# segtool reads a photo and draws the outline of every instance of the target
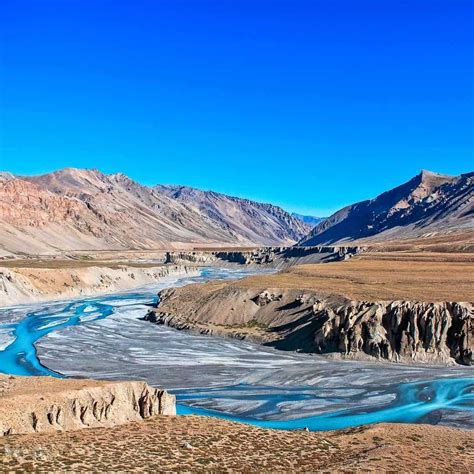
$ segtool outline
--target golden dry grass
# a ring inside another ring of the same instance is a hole
[[[324,294],[339,294],[355,300],[407,300],[433,302],[438,301],[473,301],[474,291],[474,263],[473,254],[401,253],[368,253],[355,257],[348,261],[320,264],[301,265],[276,274],[254,276],[240,280],[235,284],[240,287],[249,288],[309,289]]]
[[[399,251],[420,251],[443,252],[474,252],[474,230],[469,230],[440,233],[435,235],[422,237],[408,238],[401,238],[394,240],[378,240],[378,237],[365,239],[351,243],[355,245],[366,245],[372,250]]]

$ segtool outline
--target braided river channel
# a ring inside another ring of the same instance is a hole
[[[215,279],[239,278],[251,273],[240,270],[206,268],[198,276],[173,278],[129,292],[63,301],[0,308],[0,372],[17,375],[42,375],[119,380],[145,380],[152,385],[164,387],[177,396],[177,414],[195,414],[218,417],[268,428],[291,429],[329,430],[381,422],[426,423],[474,429],[474,367],[442,367],[374,362],[360,362],[333,360],[324,356],[280,351],[271,348],[233,339],[199,335],[152,324],[141,319],[156,300],[156,294],[162,288]]]

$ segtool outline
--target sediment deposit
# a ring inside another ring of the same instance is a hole
[[[0,307],[10,305],[42,301],[63,299],[122,291],[153,283],[167,277],[189,275],[197,275],[200,270],[191,266],[176,265],[144,266],[111,265],[110,267],[102,266],[94,266],[93,261],[89,266],[77,265],[72,261],[69,267],[56,268],[53,261],[50,268],[34,267],[0,267]]]

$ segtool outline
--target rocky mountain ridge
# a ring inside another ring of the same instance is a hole
[[[279,241],[283,242],[289,238],[295,241],[299,240],[297,236],[307,231],[310,226],[275,205],[255,202],[246,199],[230,196],[212,191],[203,191],[195,188],[184,186],[158,185],[154,189],[181,203],[197,209],[203,214],[217,222],[219,226],[237,235],[244,235],[251,242],[261,241],[262,226],[266,233],[264,244]]]
[[[323,217],[319,217],[307,215],[296,213],[293,212],[291,215],[296,218],[300,220],[313,227],[320,223],[320,222],[324,220],[324,218]]]
[[[345,207],[320,223],[305,237],[297,245],[321,245],[359,241],[366,243],[419,237],[420,238],[453,233],[467,233],[472,236],[474,232],[474,172],[455,176],[442,175],[423,170],[421,173],[405,183],[380,195],[373,199],[364,201]]]
[[[198,245],[221,246],[250,246],[292,244],[308,232],[311,228],[278,207],[212,193],[199,192],[201,196],[209,196],[218,212],[211,212],[191,202],[183,202],[170,196],[159,186],[153,188],[141,185],[121,173],[106,175],[97,170],[67,168],[53,173],[37,176],[14,176],[9,173],[2,173],[0,180],[0,254],[34,254],[53,253],[63,250],[150,249],[188,248]]]

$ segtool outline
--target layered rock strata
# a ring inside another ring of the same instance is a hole
[[[230,265],[234,264],[241,265],[262,265],[274,268],[286,268],[295,265],[305,263],[316,263],[345,260],[364,251],[364,247],[356,246],[325,246],[303,247],[292,246],[294,247],[263,247],[250,250],[206,251],[170,251],[165,254],[164,263],[182,264],[191,263],[199,265]]]
[[[413,362],[443,364],[455,363],[473,365],[474,337],[474,317],[473,304],[464,302],[366,301],[356,301],[340,296],[319,294],[313,291],[271,288],[265,290],[244,288],[235,285],[210,284],[164,290],[159,293],[160,306],[148,314],[144,319],[159,324],[165,324],[178,329],[189,329],[205,334],[216,334],[246,339],[283,349],[334,355],[354,359],[377,359],[398,362]]]
[[[0,436],[19,434],[75,430],[92,427],[110,427],[133,421],[139,421],[155,415],[176,415],[175,397],[162,390],[151,387],[144,382],[104,382],[89,380],[64,380],[47,377],[22,377],[0,376]]]

